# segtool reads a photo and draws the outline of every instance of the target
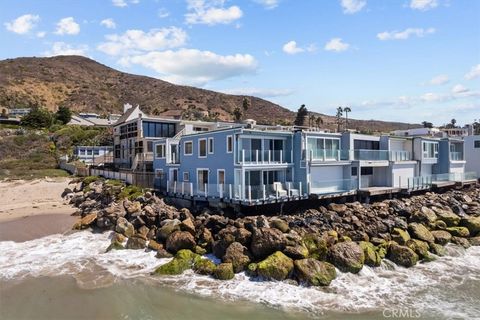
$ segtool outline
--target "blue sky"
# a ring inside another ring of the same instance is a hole
[[[351,106],[351,118],[419,122],[426,120],[438,125],[448,122],[453,117],[461,124],[480,118],[480,1],[472,0],[250,0],[88,0],[81,1],[54,0],[0,0],[0,59],[28,56],[48,56],[66,54],[82,54],[121,71],[150,76],[181,84],[186,84],[229,93],[258,95],[295,111],[301,103],[310,110],[333,115],[337,106]]]

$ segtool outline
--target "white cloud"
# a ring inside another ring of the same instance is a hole
[[[306,52],[312,52],[316,51],[316,46],[313,44],[308,45],[310,46],[304,47],[299,47],[297,46],[297,42],[292,40],[288,42],[283,45],[282,50],[286,53],[292,55],[299,53]]]
[[[161,18],[165,18],[169,16],[170,14],[170,13],[167,9],[163,8],[160,8],[158,11],[158,17]]]
[[[79,33],[80,31],[80,24],[76,23],[73,17],[68,17],[61,19],[57,24],[57,28],[55,32],[55,34],[62,35],[66,34],[71,35],[75,35]]]
[[[476,64],[478,65],[472,67],[470,71],[466,74],[464,75],[465,79],[470,80],[480,77],[480,64]]]
[[[38,38],[43,38],[45,37],[47,33],[44,31],[39,31],[41,32],[37,32],[36,35]]]
[[[114,20],[112,18],[108,18],[103,20],[100,22],[100,25],[105,26],[105,27],[110,29],[114,29],[116,28],[116,24]]]
[[[290,41],[283,45],[283,48],[282,48],[285,53],[292,55],[299,53],[304,52],[304,49],[299,47],[297,47],[297,45],[296,41]]]
[[[51,50],[45,52],[44,54],[47,56],[69,55],[76,55],[87,56],[88,48],[88,46],[84,45],[80,45],[75,47],[71,45],[67,44],[63,42],[55,42],[52,46]]]
[[[189,13],[185,14],[185,20],[187,24],[204,24],[209,25],[224,24],[228,24],[241,18],[243,14],[242,10],[237,6],[231,6],[227,8],[224,8],[224,4],[225,0],[187,0]]]
[[[25,34],[29,32],[30,30],[34,28],[40,19],[41,18],[37,15],[29,14],[25,14],[9,22],[4,23],[5,26],[7,30],[18,34]]]
[[[366,5],[366,1],[364,0],[340,0],[340,3],[343,8],[343,12],[346,14],[353,14],[362,10],[365,5]]]
[[[112,0],[112,4],[115,6],[120,7],[126,7],[127,5],[126,1],[124,0]]]
[[[428,80],[427,84],[432,85],[441,85],[445,84],[449,82],[449,78],[448,76],[444,74],[441,74],[434,77],[429,81]]]
[[[411,0],[410,4],[410,8],[414,9],[415,10],[426,11],[434,8],[438,6],[438,1],[436,0]]]
[[[246,74],[252,74],[256,72],[258,64],[254,57],[248,54],[239,54],[222,56],[209,51],[202,51],[195,49],[182,49],[175,51],[170,50],[161,52],[157,51],[149,52],[145,54],[130,56],[125,56],[118,62],[127,66],[132,64],[136,64],[153,70],[160,74],[162,79],[175,83],[201,85],[211,81],[220,80]]]
[[[418,37],[423,37],[429,34],[431,34],[435,33],[435,29],[433,28],[424,29],[422,28],[408,28],[403,31],[388,31],[382,32],[377,34],[377,38],[383,41],[386,40],[404,40],[409,38],[409,37],[414,35]]]
[[[462,85],[460,84],[455,85],[452,89],[452,93],[456,94],[460,94],[465,93],[469,91],[469,89],[468,89]]]
[[[348,48],[351,46],[347,43],[341,41],[343,40],[340,38],[332,38],[331,40],[327,42],[324,48],[327,51],[333,51],[340,52],[348,50]]]
[[[276,8],[279,4],[280,0],[256,0],[254,1],[262,5],[267,9],[272,9]]]
[[[243,95],[254,96],[264,98],[268,98],[291,95],[294,91],[290,89],[273,89],[253,88],[237,88],[233,89],[226,89],[221,91],[228,94],[239,95]]]
[[[109,55],[124,55],[142,51],[160,50],[180,47],[186,43],[187,35],[184,30],[176,27],[168,27],[170,28],[154,29],[147,32],[140,30],[128,30],[123,34],[120,35],[114,34],[106,36],[107,41],[98,45],[97,49]]]

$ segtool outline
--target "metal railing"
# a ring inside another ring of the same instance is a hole
[[[308,160],[313,161],[332,161],[349,160],[350,154],[348,150],[332,149],[315,149],[313,150],[309,150],[308,154],[309,156]]]
[[[251,185],[231,184],[226,184],[196,183],[190,182],[168,181],[163,186],[160,182],[156,184],[157,188],[170,194],[174,194],[182,196],[186,196],[206,198],[210,198],[227,199],[243,201],[272,200],[284,198],[300,197],[307,196],[307,192],[306,187],[300,182],[276,182],[272,184]]]
[[[389,151],[387,150],[373,150],[361,149],[357,149],[355,150],[351,150],[353,154],[353,158],[352,156],[351,159],[356,160],[389,160]]]
[[[412,153],[408,151],[400,150],[396,150],[394,151],[389,151],[389,160],[392,161],[407,161],[412,160]]]
[[[453,161],[460,161],[464,160],[463,153],[464,152],[450,152],[450,160]]]
[[[358,178],[353,178],[351,179],[330,180],[328,181],[314,181],[310,182],[310,186],[309,187],[310,193],[315,194],[320,194],[339,193],[352,191],[358,189]]]
[[[243,149],[239,151],[238,158],[238,162],[243,164],[247,163],[252,164],[263,164],[288,163],[285,150],[251,150]]]
[[[405,187],[409,190],[413,190],[426,189],[431,188],[432,184],[432,176],[418,176],[416,177],[411,177],[407,179],[407,184],[406,186],[404,185],[400,187]]]

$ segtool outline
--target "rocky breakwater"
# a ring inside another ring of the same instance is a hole
[[[480,188],[449,191],[443,194],[429,193],[402,199],[387,200],[371,204],[362,204],[358,202],[343,204],[331,204],[290,215],[276,216],[250,216],[233,219],[226,216],[220,211],[204,210],[193,215],[187,208],[180,209],[167,205],[164,200],[152,194],[116,181],[89,177],[82,181],[77,181],[63,193],[78,208],[81,217],[73,229],[91,228],[114,231],[111,244],[105,251],[126,249],[155,250],[158,258],[172,257],[171,261],[159,266],[153,273],[158,276],[182,274],[187,269],[223,280],[232,279],[236,273],[244,272],[252,277],[268,280],[286,280],[304,285],[327,286],[335,279],[337,270],[343,272],[358,273],[365,266],[378,267],[384,258],[404,267],[411,267],[420,262],[427,262],[445,254],[445,245],[451,243],[465,247],[472,245],[480,245]],[[206,259],[206,254],[214,254],[221,263]]]

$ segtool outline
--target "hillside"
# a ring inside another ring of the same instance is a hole
[[[154,78],[129,74],[118,71],[87,58],[79,56],[59,56],[48,58],[14,58],[0,61],[0,106],[29,106],[36,104],[55,110],[58,105],[64,105],[76,112],[95,112],[100,114],[121,113],[123,104],[128,102],[133,105],[139,104],[146,113],[164,116],[181,115],[185,118],[189,116],[195,118],[204,117],[217,118],[221,120],[231,120],[234,108],[241,105],[245,96],[225,94],[193,87],[176,85]],[[260,123],[276,124],[293,121],[295,113],[283,107],[263,99],[249,96],[250,106],[245,118],[254,118]],[[378,121],[349,120],[351,128],[366,131],[389,131],[395,129],[409,128],[410,124]],[[325,128],[332,129],[336,128],[334,116],[322,115]]]

